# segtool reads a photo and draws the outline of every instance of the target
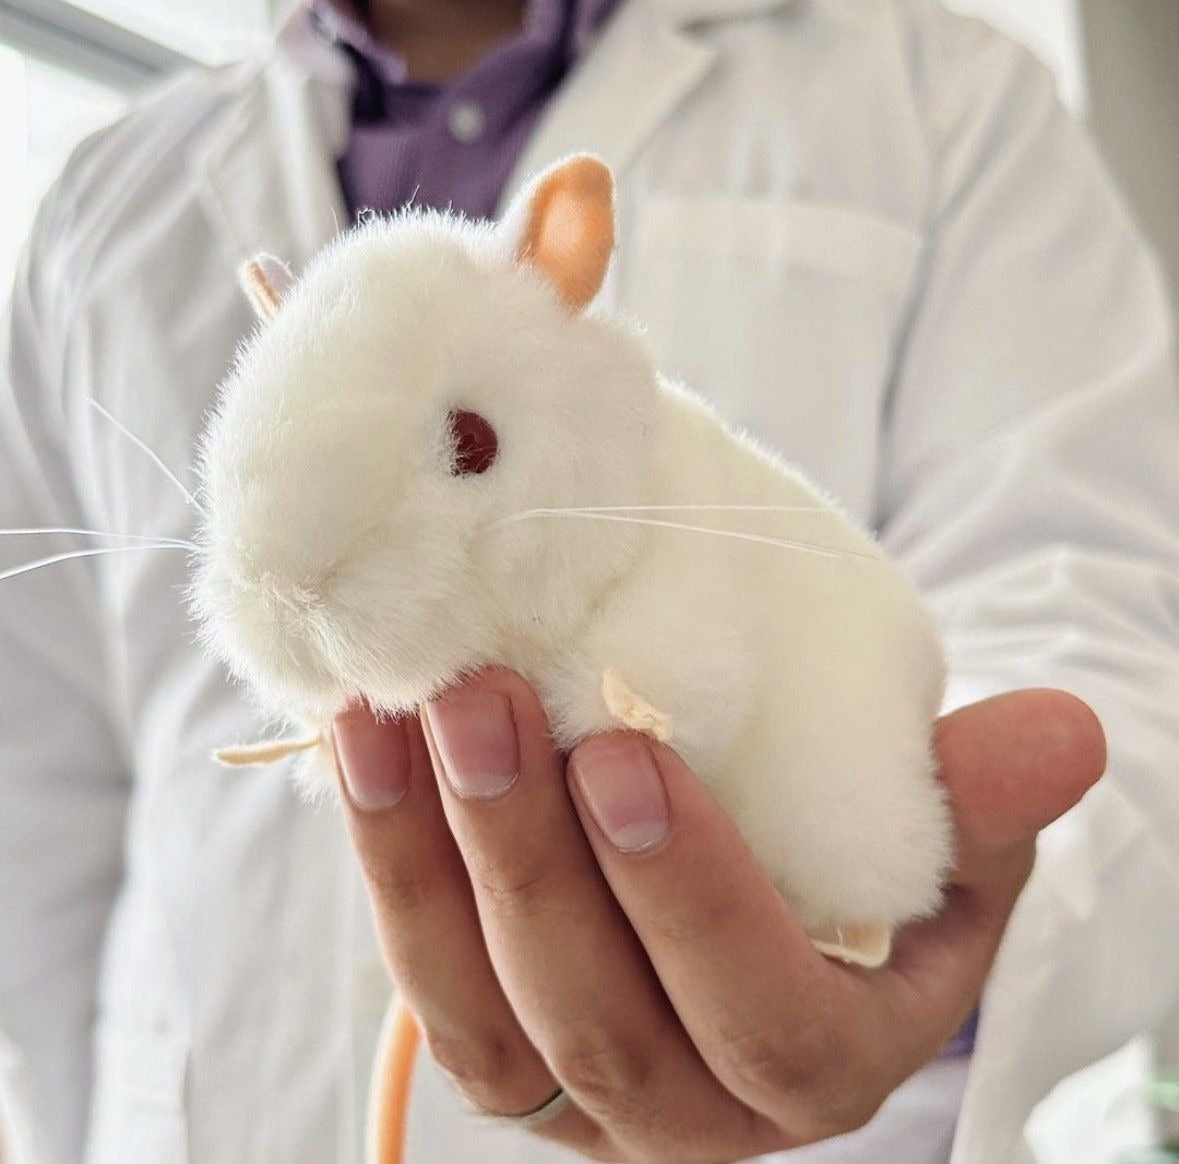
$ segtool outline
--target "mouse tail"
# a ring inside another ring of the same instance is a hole
[[[369,1101],[367,1158],[370,1164],[406,1164],[409,1105],[413,1070],[421,1035],[417,1019],[403,1002],[394,1001],[387,1012],[374,1064]]]

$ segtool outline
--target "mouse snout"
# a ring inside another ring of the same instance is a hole
[[[340,567],[334,563],[308,570],[220,559],[215,555],[197,587],[198,609],[206,628],[235,669],[248,675],[256,684],[298,701],[319,703],[334,699],[342,683],[330,646],[338,636],[333,634],[330,607],[330,587]]]

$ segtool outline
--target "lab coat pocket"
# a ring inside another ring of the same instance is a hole
[[[622,306],[646,327],[662,368],[714,401],[722,414],[803,468],[863,518],[870,517],[885,391],[904,314],[919,265],[923,236],[909,226],[855,207],[785,199],[655,193],[644,197],[637,210],[622,286]]]
[[[95,1081],[87,1164],[144,1164],[167,1161],[171,1164],[186,1164],[189,1158],[184,1103],[185,1082],[188,1062],[188,1040],[177,1033],[150,1030],[108,1018],[99,1020],[95,1045]]]

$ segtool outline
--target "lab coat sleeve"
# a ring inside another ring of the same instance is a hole
[[[924,273],[891,389],[881,525],[885,542],[921,586],[944,630],[951,671],[951,706],[1009,688],[1051,685],[1069,689],[1092,704],[1110,741],[1108,775],[1078,806],[1042,836],[1035,873],[1016,910],[983,1000],[981,1028],[953,1157],[956,1164],[1032,1158],[1020,1134],[1032,1106],[1062,1078],[1155,1026],[1179,991],[1179,422],[1172,318],[1161,276],[1084,131],[1061,109],[1047,69],[989,29],[920,3],[914,5],[914,92],[930,155],[930,240]]]
[[[102,601],[91,562],[83,561],[53,566],[0,583],[0,929],[0,1040],[4,1045],[1,1112],[21,1123],[12,1140],[36,1146],[36,1160],[73,1164],[83,1156],[98,966],[105,927],[121,877],[121,849],[129,783],[110,693],[115,686],[102,635]],[[15,282],[0,337],[0,528],[88,525],[67,456],[62,375],[71,302],[59,240],[68,214],[60,187],[47,198]],[[80,538],[0,538],[0,569],[92,543]]]

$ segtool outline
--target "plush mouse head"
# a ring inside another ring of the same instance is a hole
[[[649,357],[627,328],[585,312],[605,277],[614,236],[610,171],[593,158],[576,156],[543,174],[519,197],[500,226],[410,209],[390,219],[371,218],[321,253],[297,281],[275,259],[256,259],[243,270],[243,283],[262,320],[222,388],[202,449],[203,494],[208,514],[193,602],[209,643],[274,706],[319,720],[356,695],[390,711],[416,705],[470,668],[504,656],[508,640],[560,641],[635,553],[634,529],[622,524],[504,520],[535,507],[628,505],[641,495],[657,379]]]

